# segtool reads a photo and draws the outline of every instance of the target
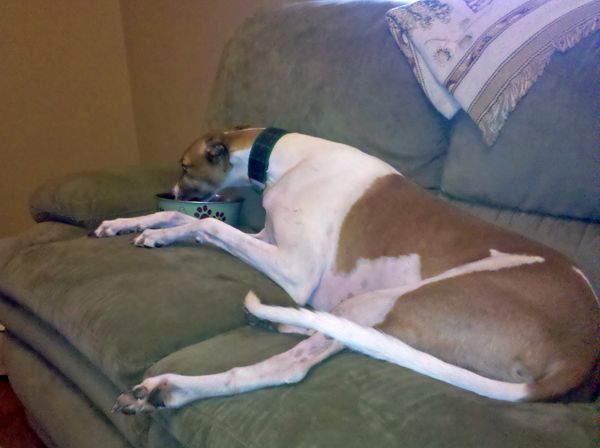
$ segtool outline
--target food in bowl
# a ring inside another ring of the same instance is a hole
[[[201,198],[193,198],[186,200],[175,199],[171,193],[162,193],[156,195],[156,202],[158,211],[177,211],[201,219],[211,217],[222,221],[234,226],[238,225],[241,207],[243,202],[243,198],[218,194],[214,194]]]

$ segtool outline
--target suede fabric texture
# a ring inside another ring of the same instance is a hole
[[[262,126],[275,126],[352,145],[384,159],[425,187],[437,188],[447,143],[448,123],[434,109],[419,87],[408,63],[398,50],[385,21],[385,12],[399,3],[358,1],[346,3],[309,2],[289,6],[262,14],[244,25],[229,44],[223,55],[207,113],[207,127],[220,128],[243,124]]]
[[[374,446],[383,447],[462,447],[466,446],[593,447],[596,417],[595,404],[513,404],[484,399],[406,370],[345,351],[313,369],[301,384],[262,390],[230,398],[215,398],[197,402],[176,411],[164,411],[149,417],[141,417],[150,424],[147,433],[133,445],[161,448],[190,447],[311,447],[315,446],[352,447]],[[131,433],[123,432],[123,427],[136,424],[139,417],[132,418],[111,414],[87,399],[89,385],[98,388],[92,381],[98,376],[92,369],[85,389],[79,390],[26,346],[11,337],[9,361],[12,373],[23,386],[28,406],[45,410],[46,387],[52,387],[51,398],[69,409],[59,411],[57,416],[40,413],[35,418],[50,429],[53,437],[58,425],[58,440],[73,440],[100,431],[99,441],[104,443],[108,433],[112,436],[115,428],[105,428],[108,421],[122,420],[121,433],[131,440]],[[189,374],[214,373],[236,366],[253,363],[290,348],[300,340],[299,336],[278,334],[249,328],[239,328],[175,352],[153,366],[146,375],[173,372]],[[68,419],[72,409],[79,411],[82,404],[86,406],[86,423],[84,428],[62,432],[57,420]],[[61,444],[60,446],[122,446],[118,445],[95,445],[93,440],[90,445]],[[60,363],[64,365],[73,359],[67,351]],[[39,372],[39,376],[31,376],[32,371]]]
[[[59,448],[116,447],[124,445],[130,447],[169,448],[178,448],[182,447],[159,422],[147,415],[140,415],[134,418],[110,412],[115,396],[114,386],[95,369],[67,344],[61,343],[47,326],[34,319],[30,320],[26,329],[15,320],[11,319],[11,325],[17,324],[20,335],[25,331],[27,343],[9,333],[5,356],[10,366],[11,383],[28,409],[33,409],[32,416]],[[16,311],[21,314],[25,321],[29,320],[27,311]],[[43,347],[44,355],[40,355],[35,347]],[[56,412],[47,412],[49,404],[53,406]],[[78,418],[79,412],[84,412],[84,420]],[[96,435],[93,440],[85,440],[91,435]],[[54,403],[48,403],[50,393]],[[6,304],[0,300],[0,308]],[[52,390],[46,390],[50,383]],[[69,422],[79,422],[75,426]],[[43,339],[49,335],[48,341]]]
[[[128,167],[109,170],[92,171],[77,173],[51,181],[41,186],[30,198],[30,209],[32,217],[38,222],[55,221],[77,225],[90,229],[95,228],[102,220],[141,215],[156,211],[155,194],[170,191],[180,175],[176,168],[170,169]],[[175,158],[172,165],[177,166]]]
[[[196,402],[178,411],[161,414],[164,424],[178,441],[187,447],[254,447],[259,448],[294,447],[300,448],[317,447],[363,448],[368,446],[418,448],[427,447],[463,447],[474,446],[497,447],[593,447],[596,430],[596,414],[593,404],[513,404],[486,399],[390,364],[345,351],[315,367],[300,384],[260,390],[230,398],[217,398]],[[175,353],[154,365],[148,374],[175,372],[187,374],[214,373],[236,366],[254,363],[292,347],[298,340],[297,336],[278,334],[251,328],[241,328]]]
[[[110,412],[115,398],[121,390],[114,385],[110,380],[85,357],[81,354],[56,331],[52,329],[45,323],[7,297],[2,296],[0,303],[0,315],[5,326],[9,328],[14,342],[23,349],[27,349],[47,364],[47,369],[52,371],[50,375],[59,377],[82,395],[84,400],[93,403],[93,407],[102,419],[108,419],[123,436],[134,446],[146,446],[151,419],[145,415],[140,415],[139,418],[129,419],[122,415]],[[53,429],[52,425],[47,425],[43,414],[38,416],[39,423],[51,433]],[[42,392],[35,404],[35,408],[44,408],[38,400],[45,400]],[[15,371],[11,364],[10,381],[14,381]],[[29,392],[28,396],[36,396]],[[38,372],[37,369],[29,372]]]
[[[214,248],[184,245],[156,250],[144,250],[128,244],[130,236],[102,239],[87,237],[85,230],[57,223],[43,223],[21,236],[21,247],[5,264],[0,273],[0,291],[53,327],[81,353],[89,359],[120,388],[135,384],[150,365],[173,351],[245,324],[242,305],[245,294],[252,289],[269,301],[290,305],[291,301],[280,288],[261,274],[235,258]],[[45,244],[39,243],[40,236],[53,234],[55,238],[46,238]]]
[[[596,32],[565,53],[554,54],[543,75],[539,78],[509,117],[496,143],[491,147],[484,145],[477,127],[464,112],[457,118],[451,136],[451,140],[442,180],[442,191],[460,199],[567,217],[600,220],[600,128],[597,121],[600,116],[600,78],[597,71],[600,66],[600,32]]]
[[[12,338],[8,338],[5,353],[7,360],[11,367],[10,373],[11,385],[35,421],[47,427],[52,428],[51,441],[54,445],[63,448],[73,447],[100,448],[128,448],[132,447],[109,422],[96,412],[86,401],[81,399],[79,391],[68,383],[61,380],[43,360],[28,350]],[[74,420],[78,422],[77,426],[71,425]]]

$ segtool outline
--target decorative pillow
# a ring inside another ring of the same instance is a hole
[[[508,120],[494,146],[490,148],[482,142],[479,130],[465,112],[459,113],[454,123],[442,181],[442,190],[449,195],[465,200],[566,217],[600,220],[600,99],[600,78],[597,71],[600,66],[600,32],[596,32],[584,39],[569,52],[556,54],[546,69],[544,75],[535,83]]]
[[[485,142],[489,145],[494,143],[508,115],[543,71],[555,50],[565,51],[600,26],[600,0],[423,0],[393,9],[387,12],[388,23],[397,43],[410,62],[414,73],[429,99],[446,118],[451,118],[460,108],[464,109],[480,128]]]

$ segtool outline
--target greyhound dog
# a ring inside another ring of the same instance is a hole
[[[299,382],[312,367],[346,347],[494,399],[513,401],[543,400],[560,396],[582,384],[596,365],[600,349],[598,300],[584,274],[564,256],[547,247],[477,219],[416,186],[388,164],[347,145],[273,128],[248,128],[206,134],[191,145],[181,157],[182,175],[172,192],[178,198],[197,196],[231,186],[254,185],[262,190],[266,219],[263,231],[250,235],[214,218],[199,219],[176,212],[160,212],[146,216],[105,221],[93,232],[100,238],[127,232],[142,232],[131,241],[137,246],[155,248],[186,240],[217,246],[251,265],[275,281],[300,306],[309,305],[313,309],[266,306],[250,291],[245,300],[246,309],[257,318],[276,323],[280,331],[305,333],[309,336],[290,350],[253,365],[235,368],[219,374],[196,376],[165,374],[150,378],[119,396],[114,409],[129,414],[165,407],[174,408],[202,398],[237,394],[265,387]]]

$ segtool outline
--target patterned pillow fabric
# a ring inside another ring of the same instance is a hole
[[[447,118],[453,117],[462,107],[480,128],[485,142],[489,145],[494,143],[508,115],[540,75],[556,50],[566,51],[584,37],[600,27],[600,0],[422,0],[387,11],[388,25],[396,41],[410,62],[414,73],[426,94],[439,111]]]
[[[468,201],[563,217],[600,221],[600,79],[598,72],[600,65],[600,31],[585,38],[568,52],[555,54],[542,76],[532,87],[513,112],[492,148],[485,145],[479,129],[465,112],[460,112],[454,120],[450,143],[442,177],[442,191],[453,197]],[[600,233],[595,238],[600,242]]]

